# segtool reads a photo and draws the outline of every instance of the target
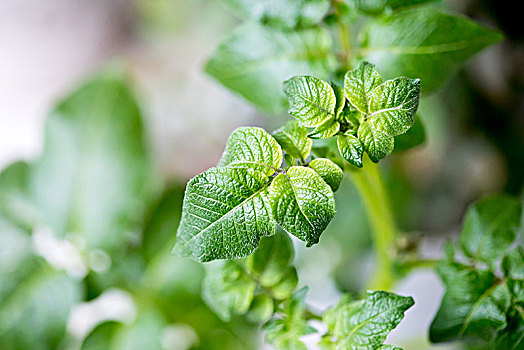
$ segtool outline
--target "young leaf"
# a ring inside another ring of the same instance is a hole
[[[405,133],[413,124],[416,111],[418,107],[420,92],[420,79],[412,79],[401,77],[385,82],[374,89],[369,100],[369,110],[370,114],[367,116],[374,128],[381,130],[391,136],[396,136]]]
[[[295,350],[302,349],[307,350],[305,344],[298,339],[305,335],[316,332],[316,330],[308,325],[304,316],[306,308],[305,299],[308,289],[305,287],[295,293],[292,299],[286,302],[282,310],[282,318],[276,318],[265,324],[263,328],[266,333],[266,340],[279,350],[284,350],[291,349]]]
[[[327,77],[332,68],[334,60],[331,52],[332,44],[329,34],[326,30],[319,28],[289,32],[284,32],[255,24],[245,24],[237,29],[219,45],[205,67],[206,72],[215,78],[226,87],[242,96],[262,110],[269,113],[276,114],[285,111],[286,105],[286,98],[281,88],[282,82],[292,76],[302,74],[309,74],[321,77]]]
[[[289,100],[289,113],[296,118],[304,127],[316,127],[321,125],[327,121],[335,118],[335,108],[337,103],[335,93],[330,85],[326,82],[311,76],[295,76],[284,82],[284,90]]]
[[[331,188],[333,192],[337,191],[343,178],[344,174],[341,168],[330,160],[325,158],[317,158],[310,162],[309,166],[319,174],[322,178]]]
[[[268,176],[273,174],[280,166],[282,162],[282,151],[277,141],[263,129],[255,127],[240,127],[232,132],[228,140],[223,154],[218,164],[218,167],[231,166],[239,167],[252,166],[262,166],[264,171]]]
[[[507,284],[515,304],[516,302],[524,303],[524,247],[519,246],[505,256],[502,262],[501,266],[507,281]],[[524,322],[524,318],[522,321]]]
[[[307,247],[317,243],[321,234],[333,217],[335,213],[335,204],[333,192],[327,183],[312,169],[300,166],[290,167],[286,173],[280,174],[274,179],[269,188],[268,194],[270,201],[273,215],[277,223],[285,230],[300,239],[306,242]]]
[[[382,83],[382,79],[376,69],[374,65],[367,62],[363,62],[355,69],[347,73],[344,80],[344,88],[345,94],[352,105],[364,114],[368,113],[369,104],[373,90]]]
[[[424,143],[426,138],[425,128],[419,116],[416,114],[414,122],[411,128],[405,133],[395,138],[394,152],[401,152],[418,146]]]
[[[346,104],[346,98],[345,93],[343,88],[332,82],[331,81],[331,86],[335,95],[336,99],[335,112],[335,117],[338,121],[339,120],[339,116],[343,110]]]
[[[343,296],[338,305],[326,312],[323,318],[328,327],[328,332],[323,338],[321,345],[326,349],[358,349],[366,350],[395,348],[388,345],[382,345],[388,335],[400,322],[404,317],[404,312],[414,305],[414,300],[410,297],[404,297],[391,293],[380,291],[367,292],[365,299],[354,301],[348,296]]]
[[[506,327],[506,312],[509,306],[510,298],[506,285],[500,282],[492,272],[473,269],[469,266],[452,262],[440,264],[437,271],[445,286],[446,290],[440,307],[431,325],[429,338],[433,342],[443,342],[460,339],[475,338],[490,341],[496,337],[496,332]]]
[[[297,121],[293,120],[288,122],[285,126],[275,131],[273,135],[284,151],[297,159],[305,161],[311,152],[312,140],[307,137],[308,132],[306,128],[301,126]]]
[[[522,210],[522,206],[519,200],[506,196],[496,196],[483,199],[475,203],[469,208],[465,218],[463,228],[460,237],[461,246],[465,254],[470,257],[487,263],[491,263],[502,256],[514,241],[520,224]]]
[[[381,159],[385,158],[389,154],[391,153],[394,147],[394,139],[390,136],[384,132],[379,129],[372,127],[369,122],[365,122],[360,125],[358,132],[358,136],[370,158],[373,162],[377,162]]]
[[[345,160],[354,165],[360,168],[363,166],[362,159],[364,148],[361,141],[353,135],[339,135],[337,138],[337,143],[340,154]]]
[[[325,121],[320,125],[314,129],[311,133],[308,134],[308,137],[312,139],[325,139],[334,136],[338,132],[340,128],[340,124],[335,117],[331,117]]]
[[[210,261],[216,259],[232,259],[246,256],[255,250],[262,236],[269,236],[275,233],[275,223],[271,214],[271,209],[266,198],[266,192],[268,184],[267,167],[263,166],[237,168],[228,166],[223,168],[212,168],[190,180],[187,186],[183,204],[183,212],[181,222],[178,229],[176,245],[174,251],[179,254],[186,256],[190,255],[194,259],[201,262]]]
[[[202,289],[202,295],[204,300],[219,317],[225,321],[229,321],[232,316],[246,314],[254,297],[256,283],[248,276],[240,265],[242,263],[234,261],[224,260],[206,264],[206,275],[203,282]]]
[[[293,246],[291,240],[288,235],[279,230],[274,236],[269,237],[265,237],[261,240],[259,248],[247,259],[250,272],[255,277],[261,286],[269,288],[272,287],[281,281],[286,273],[288,268],[293,260],[294,254]]]
[[[289,0],[285,1],[273,0],[221,0],[223,2],[242,17],[252,20],[259,21],[265,24],[281,28],[292,29],[298,25],[307,26],[313,25],[321,21],[329,9],[330,5],[329,0]]]
[[[264,294],[260,294],[255,296],[246,315],[247,320],[253,323],[265,323],[270,319],[273,314],[274,310],[274,304],[273,299],[269,296]]]
[[[416,10],[400,12],[394,15],[378,18],[371,21],[365,31],[362,42],[366,46],[362,49],[363,59],[375,63],[384,77],[391,78],[400,75],[411,77],[417,75],[424,83],[424,93],[429,93],[439,88],[456,69],[458,65],[482,49],[501,40],[503,35],[492,30],[485,28],[466,18],[445,14],[430,8],[421,8]]]

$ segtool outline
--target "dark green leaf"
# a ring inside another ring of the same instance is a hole
[[[277,130],[273,134],[273,136],[278,142],[284,151],[297,159],[304,161],[310,155],[312,144],[312,140],[307,137],[308,132],[306,128],[300,125],[296,120],[287,122],[285,126]]]
[[[342,169],[337,165],[330,160],[325,158],[317,158],[310,162],[309,166],[318,173],[331,188],[334,192],[338,190],[339,187],[344,175]]]
[[[364,151],[364,147],[359,139],[353,135],[339,135],[337,138],[337,143],[340,154],[345,160],[361,169],[363,165],[362,160],[362,156]]]
[[[437,271],[445,286],[446,290],[439,309],[430,327],[430,340],[435,343],[470,338],[491,341],[496,337],[496,332],[506,327],[506,312],[509,306],[510,298],[507,288],[491,271],[476,270],[471,267],[457,263],[442,263]]]
[[[413,124],[411,128],[405,133],[395,138],[394,151],[397,152],[401,152],[418,146],[424,143],[426,138],[424,126],[419,116],[416,116]]]
[[[254,296],[256,284],[246,273],[240,262],[225,260],[221,260],[206,264],[206,275],[202,287],[202,296],[205,301],[222,320],[229,321],[232,316],[245,314],[249,308]]]
[[[236,29],[226,40],[221,43],[206,65],[206,71],[229,89],[241,95],[260,109],[270,113],[280,113],[284,111],[286,106],[286,98],[282,90],[282,82],[295,75],[308,74],[326,78],[332,70],[334,60],[331,53],[332,43],[328,32],[321,28],[290,32],[284,32],[253,24],[246,24]]]
[[[323,337],[322,344],[325,348],[355,350],[392,349],[392,347],[383,344],[389,334],[400,322],[404,317],[404,313],[415,304],[411,297],[404,297],[391,293],[380,291],[374,292],[367,292],[365,299],[354,301],[348,296],[343,296],[338,305],[326,312],[323,318],[328,327],[328,333]]]
[[[324,81],[311,76],[295,76],[284,82],[284,90],[289,100],[289,113],[296,118],[304,127],[316,127],[320,126],[329,120],[335,120],[335,108],[337,104],[336,96],[331,85]]]
[[[489,263],[501,257],[514,241],[519,227],[522,210],[522,206],[519,200],[506,196],[496,196],[483,199],[475,203],[469,208],[465,218],[463,228],[460,237],[461,246],[467,256]]]
[[[421,8],[413,11],[404,11],[394,15],[376,19],[370,22],[363,40],[364,47],[361,51],[363,58],[371,62],[375,63],[384,77],[390,78],[402,75],[409,77],[419,77],[423,83],[424,94],[438,89],[456,69],[458,65],[482,49],[501,40],[501,34],[481,26],[466,18],[445,14],[430,8]]]
[[[384,132],[371,126],[369,122],[365,122],[360,125],[358,132],[358,136],[370,158],[373,162],[377,162],[381,159],[385,158],[387,155],[391,153],[394,147],[394,141],[393,137],[389,136]]]
[[[288,0],[284,1],[276,0],[223,0],[221,1],[244,18],[259,21],[265,24],[277,27],[288,28],[293,28],[298,25],[305,26],[313,25],[321,21],[329,9],[330,5],[329,0]]]
[[[376,69],[374,65],[367,62],[363,62],[355,69],[346,73],[344,81],[344,88],[345,94],[352,105],[366,115],[369,111],[369,104],[373,90],[382,83],[382,79]]]
[[[335,213],[335,204],[333,192],[327,183],[312,169],[300,166],[290,167],[286,173],[280,174],[274,179],[269,188],[269,197],[273,215],[277,223],[285,230],[300,239],[306,242],[307,246],[318,243],[319,237],[333,217]]]
[[[512,295],[514,302],[524,303],[524,248],[520,246],[505,256],[502,262],[502,270],[506,279],[509,290]]]

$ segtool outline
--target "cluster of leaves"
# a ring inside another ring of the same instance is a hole
[[[420,94],[420,80],[402,77],[384,82],[372,64],[364,62],[354,70],[347,72],[344,81],[344,89],[333,83],[329,84],[317,78],[309,76],[296,76],[284,82],[284,90],[289,99],[290,108],[289,113],[295,117],[302,126],[315,128],[308,136],[312,138],[323,139],[338,135],[337,140],[338,148],[341,155],[345,160],[358,167],[362,167],[362,158],[364,149],[372,161],[377,162],[393,151],[394,145],[394,137],[406,133],[414,122]]]
[[[202,262],[218,259],[231,259],[244,257],[252,253],[258,246],[261,237],[274,235],[277,224],[289,233],[306,242],[308,246],[317,243],[321,234],[335,214],[335,202],[333,192],[338,187],[342,177],[342,170],[329,159],[317,159],[309,164],[295,165],[293,155],[303,159],[309,156],[312,143],[304,139],[307,131],[296,124],[290,124],[276,133],[277,140],[261,128],[245,127],[236,129],[229,137],[224,153],[218,165],[191,179],[187,186],[183,207],[183,214],[177,235],[176,252]],[[289,149],[287,158],[292,164],[281,169],[283,158],[282,148],[277,139],[281,141],[284,149]]]
[[[487,197],[475,203],[468,209],[460,237],[460,251],[464,254],[464,259],[455,258],[455,248],[450,243],[447,250],[447,259],[438,265],[437,271],[446,288],[441,305],[430,327],[430,340],[437,343],[458,340],[463,340],[471,343],[478,347],[489,349],[521,349],[524,345],[524,248],[515,242],[520,225],[522,213],[522,204],[516,199],[505,196]]]
[[[268,113],[275,114],[285,111],[287,101],[280,88],[282,82],[296,75],[310,75],[329,81],[338,79],[336,72],[347,69],[349,64],[363,60],[373,62],[387,79],[399,76],[418,77],[424,82],[424,94],[436,91],[456,70],[460,64],[485,47],[502,40],[501,35],[464,17],[452,15],[439,10],[437,6],[421,6],[435,1],[427,0],[408,1],[402,0],[346,0],[342,1],[312,0],[220,0],[246,21],[221,42],[207,63],[205,70],[227,88],[241,95],[258,108]],[[342,44],[337,46],[335,39],[341,39]],[[346,30],[349,26],[352,35]]]
[[[288,235],[278,232],[275,236],[262,238],[259,248],[247,258],[238,260],[223,260],[206,264],[207,273],[203,285],[203,295],[206,302],[223,320],[228,321],[237,316],[244,316],[248,321],[258,324],[263,323],[266,340],[278,349],[307,349],[300,337],[320,332],[309,323],[311,319],[320,320],[325,323],[327,330],[322,336],[319,346],[323,349],[400,349],[396,347],[383,344],[387,336],[403,319],[405,313],[414,303],[412,298],[385,292],[368,292],[363,300],[354,300],[348,295],[344,295],[339,303],[324,313],[322,317],[311,314],[306,305],[307,286],[295,291],[298,282],[295,268],[290,265],[293,259],[293,245]]]

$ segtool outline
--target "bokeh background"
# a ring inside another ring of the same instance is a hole
[[[238,318],[227,324],[219,320],[200,299],[201,265],[171,256],[185,182],[194,175],[216,164],[229,133],[238,126],[263,126],[271,130],[285,122],[290,116],[265,116],[202,72],[203,64],[223,37],[240,21],[214,0],[163,0],[141,1],[109,0],[17,0],[0,2],[0,169],[6,169],[0,179],[0,349],[246,349],[266,347],[256,327]],[[391,156],[382,163],[400,229],[410,237],[417,237],[426,258],[440,258],[444,241],[458,233],[466,206],[477,197],[496,191],[522,196],[524,173],[524,27],[512,19],[518,9],[516,1],[444,1],[442,6],[504,32],[506,39],[471,59],[438,93],[422,99],[420,114],[426,128],[426,142],[417,148]],[[374,267],[368,225],[358,195],[348,180],[336,195],[338,213],[317,246],[306,250],[298,244],[296,260],[301,285],[310,285],[309,303],[320,310],[336,303],[341,292],[359,292]],[[142,112],[129,127],[125,119],[62,125],[49,113],[60,100],[102,70],[126,78]],[[414,296],[416,304],[388,340],[409,350],[459,348],[450,346],[431,347],[426,339],[428,328],[444,290],[432,270],[418,269],[397,284],[395,292]],[[62,224],[66,228],[58,238],[53,232]],[[112,166],[122,158],[127,167]],[[28,202],[27,197],[38,197],[37,204]],[[71,195],[77,202],[60,201]]]

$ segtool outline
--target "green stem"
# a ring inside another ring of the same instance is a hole
[[[374,274],[369,283],[368,288],[375,290],[390,290],[394,281],[394,275],[392,254],[394,250],[396,230],[395,223],[391,209],[389,200],[378,165],[373,163],[366,157],[364,160],[364,168],[357,170],[349,171],[352,180],[358,191],[363,201],[372,232],[376,256],[376,269]]]

